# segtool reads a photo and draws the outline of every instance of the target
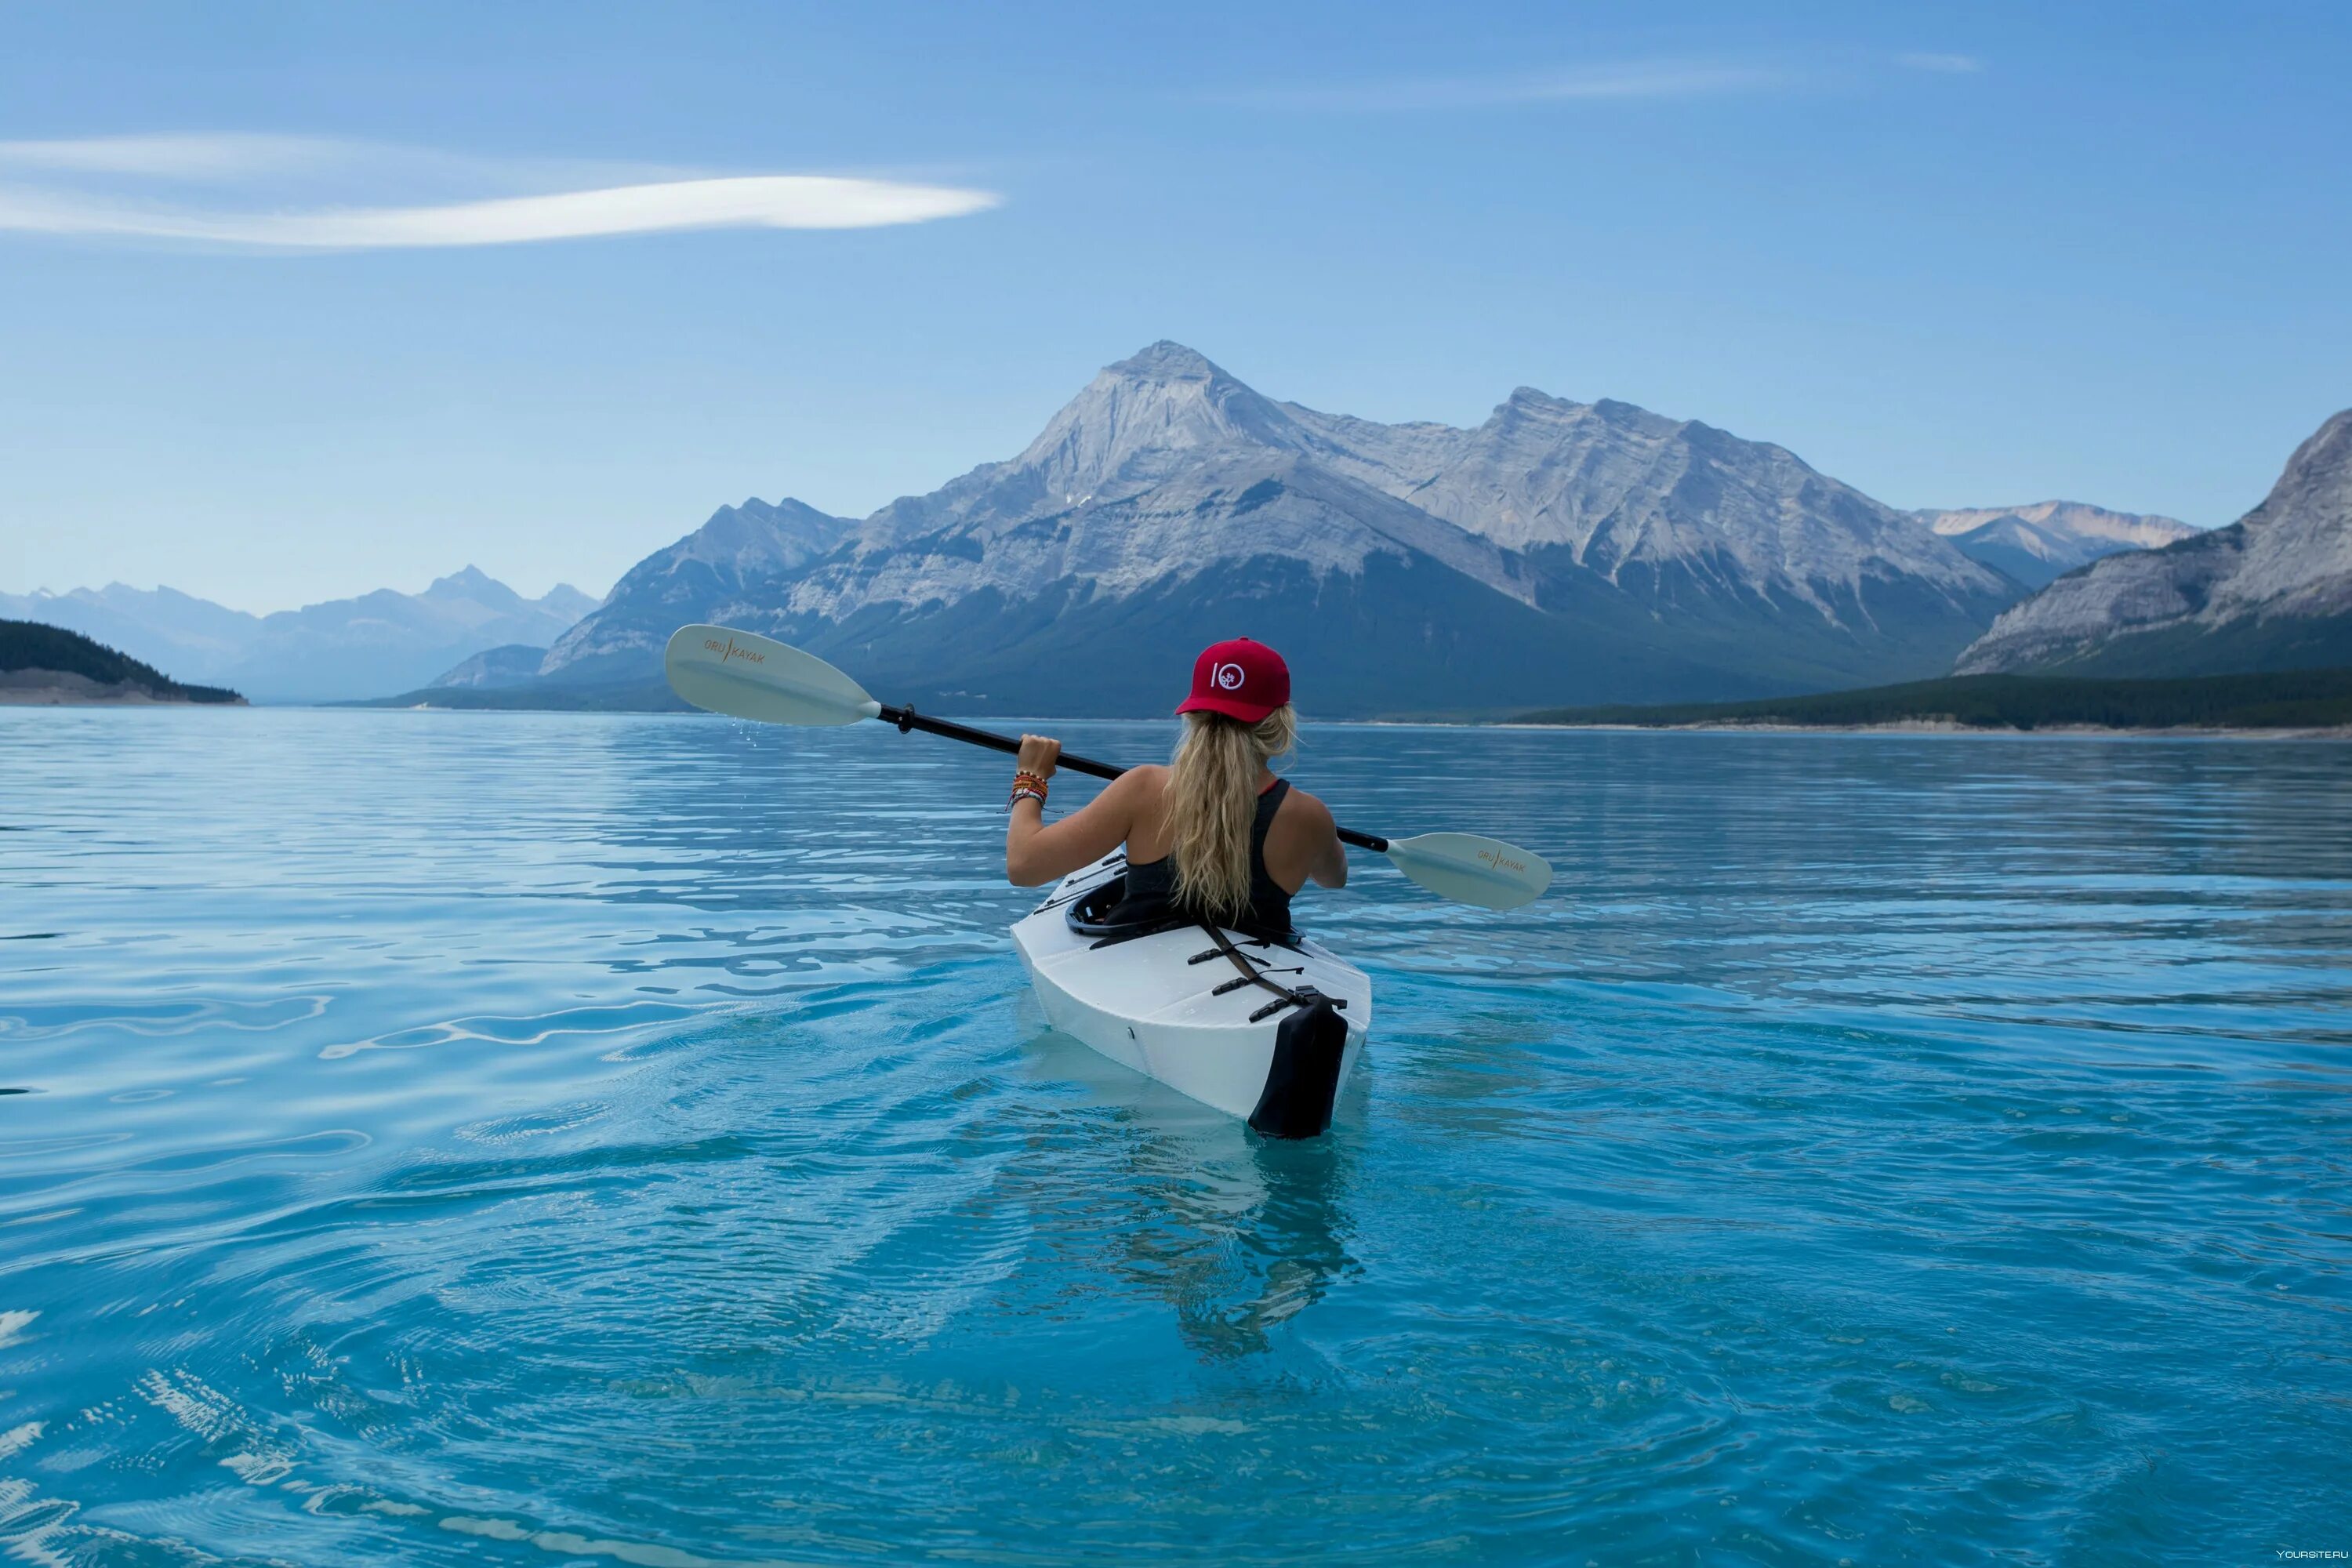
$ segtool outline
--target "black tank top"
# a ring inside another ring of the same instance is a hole
[[[1287,780],[1279,778],[1257,797],[1250,840],[1250,897],[1246,910],[1230,924],[1240,928],[1273,933],[1286,933],[1291,930],[1290,895],[1269,875],[1265,859],[1265,844],[1268,830],[1290,786]],[[1112,923],[1131,923],[1160,920],[1189,912],[1177,907],[1173,895],[1173,858],[1171,854],[1152,862],[1129,862],[1123,898],[1108,917]]]

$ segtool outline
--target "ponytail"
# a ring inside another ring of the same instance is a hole
[[[1273,760],[1294,749],[1297,723],[1294,710],[1286,703],[1252,726],[1213,711],[1195,710],[1185,715],[1186,730],[1174,753],[1169,786],[1175,900],[1216,919],[1229,920],[1241,914],[1249,903],[1251,879],[1250,851],[1260,772]]]

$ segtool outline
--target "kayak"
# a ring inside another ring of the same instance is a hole
[[[1328,1130],[1336,1096],[1356,1061],[1370,1021],[1370,983],[1364,973],[1321,945],[1295,934],[1276,937],[1183,920],[1120,927],[1103,919],[1124,893],[1125,854],[1119,851],[1065,879],[1044,902],[1011,930],[1048,1024],[1110,1058],[1275,1137],[1313,1137]]]

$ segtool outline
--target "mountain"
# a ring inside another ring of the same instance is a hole
[[[2069,574],[2004,613],[1954,666],[1957,674],[2025,671],[2144,677],[2202,675],[2352,665],[2352,409],[2334,416],[2296,449],[2267,499],[2238,522],[2147,552],[2109,556]]]
[[[2158,548],[2195,535],[2200,531],[2179,521],[2157,515],[2123,513],[2077,502],[2053,500],[2016,507],[1916,511],[1913,514],[1972,558],[2036,589],[2089,561],[2129,550]]]
[[[414,595],[385,590],[258,617],[166,588],[142,592],[116,583],[103,589],[0,596],[0,612],[75,629],[189,679],[232,685],[263,701],[331,701],[409,689],[484,648],[523,642],[543,648],[597,604],[567,584],[530,601],[470,565]]]
[[[964,710],[1082,715],[1166,712],[1199,646],[1220,636],[1255,635],[1285,650],[1310,712],[1330,716],[1504,709],[1565,700],[1653,700],[1769,694],[1941,671],[2018,589],[1912,519],[1815,471],[1784,449],[1617,403],[1577,404],[1521,388],[1476,427],[1379,424],[1268,399],[1189,348],[1163,342],[1101,372],[1022,452],[851,523],[797,505],[733,508],[626,574],[606,605],[555,643],[533,688],[636,687],[658,679],[658,649],[679,623],[707,618],[799,642],[900,699]]]
[[[545,664],[549,670],[564,670],[573,683],[656,675],[659,653],[678,624],[703,619],[719,620],[747,608],[749,596],[834,549],[856,524],[850,519],[829,516],[790,498],[772,505],[752,497],[738,506],[719,508],[698,531],[639,563],[617,584],[601,611],[554,638]]]
[[[235,691],[213,687],[182,685],[144,662],[131,658],[81,634],[57,626],[0,618],[0,705],[40,705],[189,703],[243,705],[243,699]]]
[[[545,647],[525,644],[505,644],[476,653],[429,682],[430,689],[494,689],[523,685],[537,676],[549,650]]]
[[[556,605],[529,600],[470,565],[460,572],[436,580],[419,595],[383,590],[263,617],[259,635],[226,674],[258,700],[273,701],[330,701],[403,690],[423,684],[482,648],[511,643],[550,644],[577,619],[564,608],[583,596],[568,586],[558,589]]]
[[[523,601],[561,622],[567,627],[599,606],[602,602],[568,584],[559,583],[535,601]]]
[[[166,587],[143,592],[116,582],[102,589],[78,589],[61,595],[42,592],[21,595],[0,594],[0,614],[72,629],[150,664],[194,679],[215,679],[229,668],[259,632],[260,618]]]

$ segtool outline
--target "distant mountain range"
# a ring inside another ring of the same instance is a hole
[[[1975,560],[2008,574],[2028,588],[2037,589],[2070,571],[2108,554],[2166,546],[2200,531],[2185,522],[2159,516],[2123,513],[2077,502],[2053,500],[2018,507],[1918,511],[1912,513]]]
[[[1183,345],[1162,342],[1100,372],[1021,453],[856,520],[793,501],[743,500],[636,564],[601,605],[566,585],[530,601],[470,566],[414,595],[384,591],[257,618],[164,587],[0,596],[0,614],[73,628],[184,679],[236,687],[261,701],[378,700],[565,709],[672,707],[658,654],[677,626],[703,619],[759,629],[835,660],[887,698],[949,710],[1088,716],[1165,713],[1199,646],[1223,636],[1253,635],[1285,650],[1309,713],[1330,718],[1514,712],[1538,706],[1711,701],[1843,689],[1963,671],[2059,667],[2117,674],[2201,673],[2320,657],[2352,595],[2342,591],[2341,416],[2305,447],[2270,502],[2233,528],[2203,534],[2177,521],[2068,502],[1905,513],[1813,469],[1786,449],[1606,399],[1588,405],[1520,387],[1476,427],[1378,423],[1267,398]]]
[[[855,521],[789,501],[734,506],[626,574],[604,605],[560,637],[533,672],[506,653],[450,677],[516,704],[660,703],[658,650],[679,623],[706,619],[759,629],[833,658],[888,698],[974,712],[1149,715],[1170,709],[1196,648],[1220,636],[1254,635],[1286,651],[1309,712],[1332,717],[1772,695],[1939,674],[2024,588],[1917,516],[1894,510],[1813,469],[1785,449],[1612,401],[1580,405],[1522,387],[1477,427],[1381,424],[1268,399],[1189,348],[1163,342],[1101,372],[1022,453]],[[1982,514],[2033,531],[2035,562],[2116,544],[2077,520],[2121,515],[2056,504]]]
[[[2037,595],[2008,610],[1957,661],[1958,673],[2014,672],[2158,678],[2352,666],[2352,409],[2332,416],[2294,453],[2267,499],[2238,522],[2143,552],[2109,556],[2055,581]]]
[[[258,617],[170,589],[138,590],[118,584],[65,594],[0,595],[0,614],[79,631],[183,680],[232,687],[262,702],[331,701],[373,697],[422,685],[487,647],[531,642],[543,648],[598,603],[566,584],[530,601],[470,565],[414,595],[385,590]]]

